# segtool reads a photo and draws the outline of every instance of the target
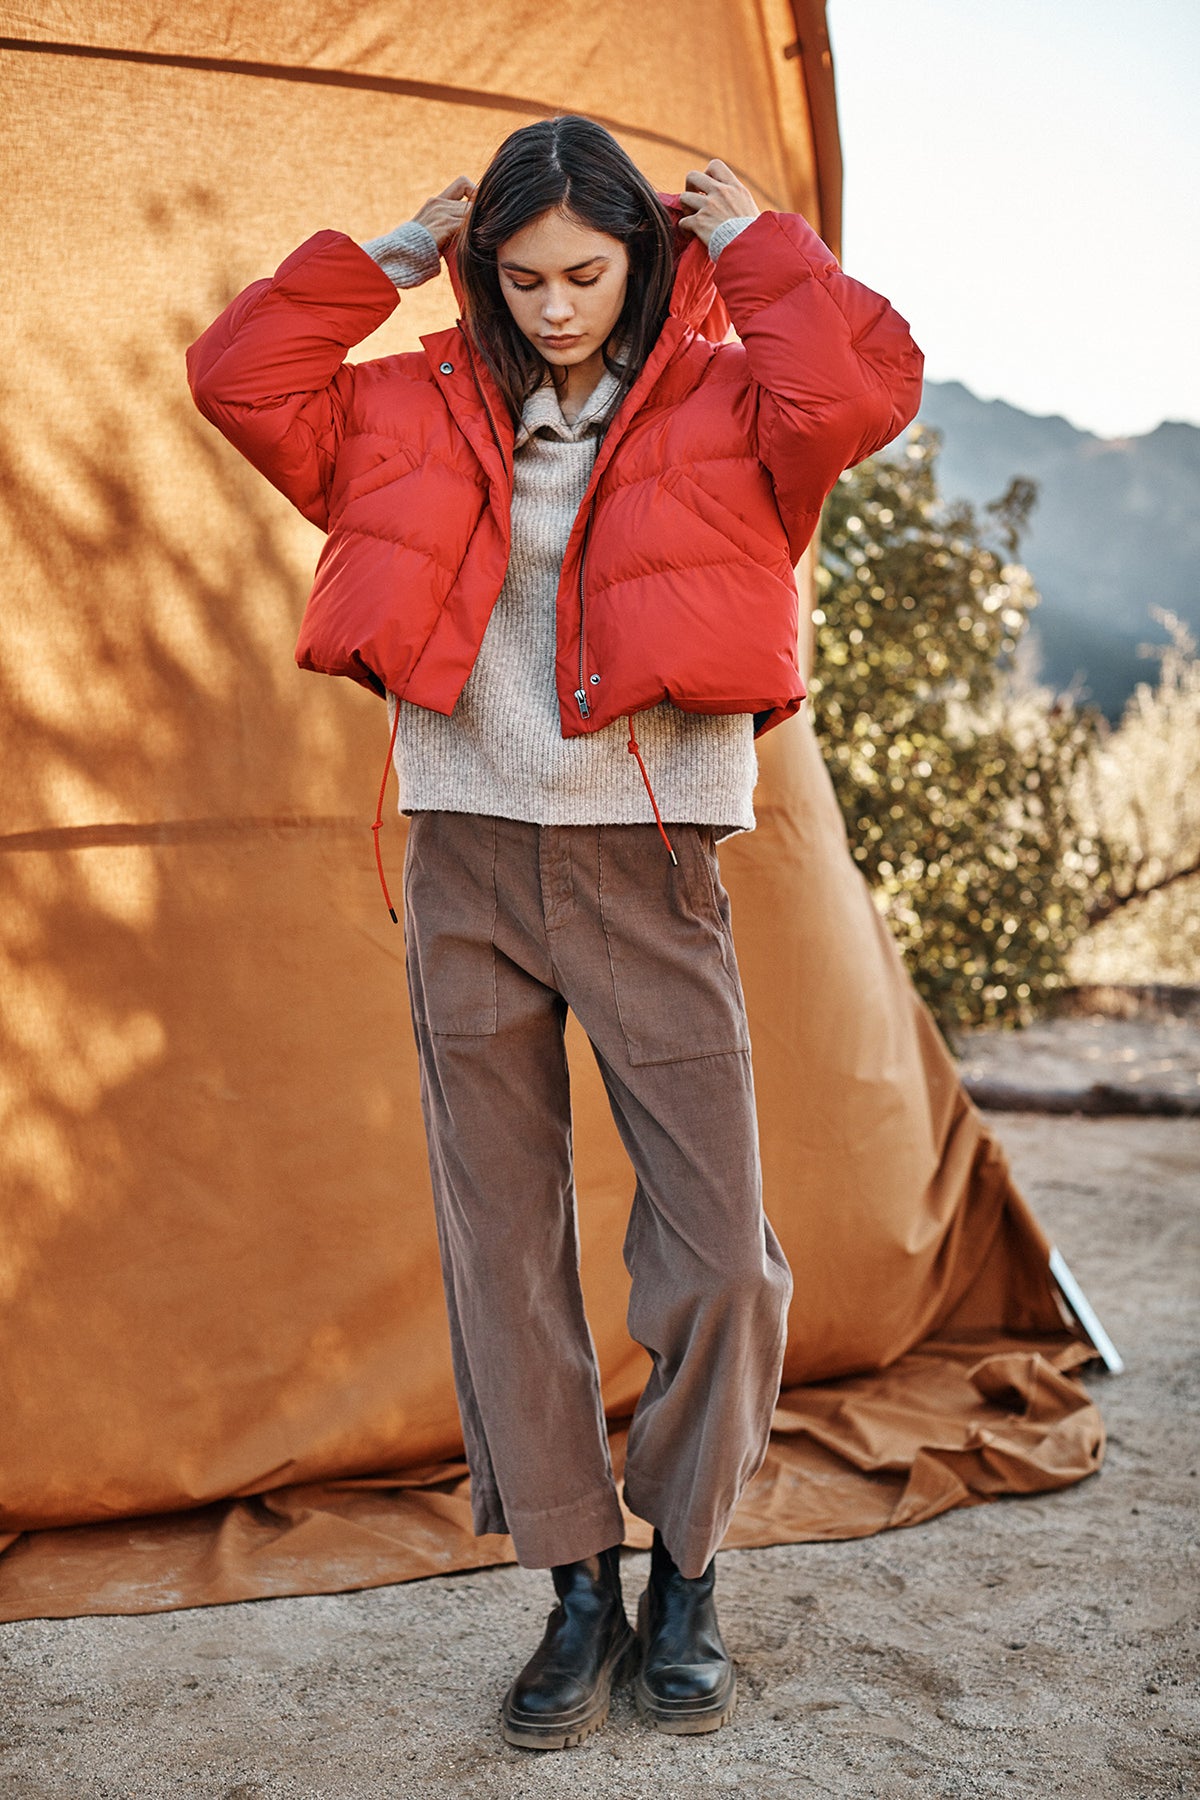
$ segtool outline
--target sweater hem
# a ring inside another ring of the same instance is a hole
[[[461,804],[425,804],[405,801],[398,806],[398,813],[405,817],[427,812],[447,812],[499,818],[540,827],[560,827],[586,829],[598,826],[657,826],[653,818],[630,818],[608,819],[589,817],[556,818],[552,819],[533,818],[515,811],[507,812]],[[757,828],[757,820],[752,814],[749,820],[743,818],[733,821],[713,819],[703,807],[684,812],[663,811],[664,825],[694,825],[713,829],[718,842],[729,836],[751,832]]]

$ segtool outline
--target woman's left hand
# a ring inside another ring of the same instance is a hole
[[[685,211],[679,222],[681,228],[693,232],[706,246],[716,225],[727,219],[758,215],[759,209],[749,190],[723,161],[713,158],[703,171],[689,171],[680,199]]]

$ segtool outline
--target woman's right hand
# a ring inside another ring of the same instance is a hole
[[[440,193],[426,201],[414,216],[414,221],[426,227],[434,237],[440,250],[465,222],[468,216],[471,202],[476,192],[476,186],[467,176],[458,176]]]

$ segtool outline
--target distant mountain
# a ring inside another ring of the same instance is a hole
[[[1141,437],[1106,440],[1076,428],[1060,416],[1033,416],[1003,401],[983,401],[960,382],[927,382],[918,419],[944,432],[938,482],[946,499],[965,497],[980,506],[1001,495],[1014,475],[1027,476],[1038,484],[1038,502],[1019,553],[1044,597],[1030,620],[1041,650],[1040,678],[1061,690],[1078,674],[1085,694],[1115,722],[1138,681],[1156,678],[1157,660],[1136,654],[1139,642],[1165,643],[1165,632],[1148,610],[1153,603],[1172,609],[1200,636],[1200,428],[1170,421]]]

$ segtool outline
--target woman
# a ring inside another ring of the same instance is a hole
[[[605,1721],[613,1682],[630,1675],[641,1715],[670,1733],[710,1732],[732,1714],[736,1679],[714,1611],[714,1556],[744,1487],[763,1462],[782,1367],[792,1275],[763,1210],[749,1035],[715,842],[754,825],[755,737],[796,713],[806,693],[797,668],[798,596],[793,572],[837,475],[902,431],[919,405],[922,356],[888,302],[848,277],[798,214],[764,212],[725,162],[689,173],[681,195],[657,194],[606,130],[573,114],[516,130],[476,186],[460,176],[398,230],[364,245],[324,230],[237,299],[189,351],[189,379],[199,408],[328,535],[296,651],[302,667],[351,676],[387,698],[402,810],[411,816],[404,874],[408,980],[454,1364],[477,1532],[510,1532],[522,1565],[550,1569],[558,1604],[500,1709],[506,1741],[540,1749],[576,1744]],[[589,1036],[637,1183],[623,1252],[632,1281],[627,1324],[654,1365],[629,1427],[623,1499],[654,1527],[649,1580],[630,1631],[617,1560],[624,1532],[579,1277],[564,1023],[570,1008]],[[436,275],[444,254],[465,317],[414,352],[350,366],[345,352],[385,320],[404,288]]]

